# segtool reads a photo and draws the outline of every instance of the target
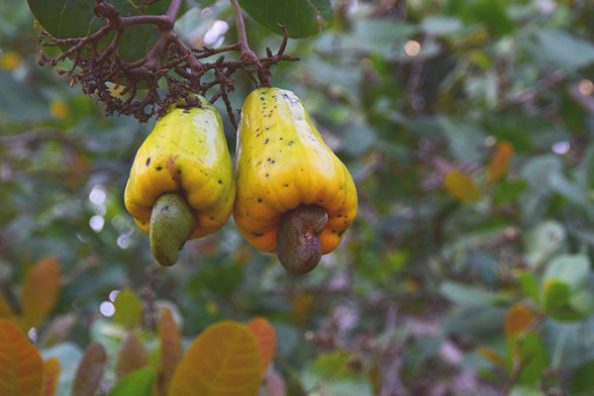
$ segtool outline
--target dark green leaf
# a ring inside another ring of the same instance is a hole
[[[577,396],[583,396],[590,395],[594,393],[594,361],[589,361],[577,369],[571,382],[571,394]]]
[[[284,25],[287,29],[289,36],[295,38],[300,38],[315,35],[328,27],[332,20],[333,14],[329,0],[239,0],[241,7],[253,18],[258,22],[269,29],[281,35],[282,31],[278,24]]]
[[[62,38],[82,37],[93,33],[106,24],[103,20],[94,15],[95,0],[28,0],[31,11],[43,28],[55,37]],[[138,25],[126,30],[121,40],[119,51],[124,59],[131,62],[143,57],[147,50],[155,44],[159,36],[158,30],[152,26],[146,25]],[[162,1],[143,1],[113,0],[109,2],[117,9],[121,16],[145,15],[154,15],[163,14],[167,9],[168,2]]]
[[[517,200],[528,187],[528,183],[524,180],[514,180],[516,181],[503,182],[497,186],[493,193],[493,201],[497,204],[504,204],[513,202]]]

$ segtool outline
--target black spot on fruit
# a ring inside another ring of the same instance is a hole
[[[151,162],[151,157],[148,157],[146,161],[146,166],[149,166]]]
[[[164,168],[161,166],[157,166],[156,169],[158,171],[160,171]]]

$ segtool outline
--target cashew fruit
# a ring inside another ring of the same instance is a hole
[[[312,261],[310,253],[296,254],[299,249],[294,243],[308,243],[321,254],[329,253],[338,245],[344,232],[354,220],[357,210],[357,193],[352,177],[345,166],[327,145],[298,98],[292,92],[277,88],[259,88],[248,95],[243,104],[237,141],[236,164],[237,194],[234,209],[234,218],[241,233],[254,247],[266,252],[277,252],[277,243],[280,237],[289,243],[282,243],[283,251],[288,247],[292,250],[279,255],[283,264],[292,272],[307,272],[316,266],[304,263]],[[324,210],[313,216],[311,210],[302,210],[303,214],[296,216],[287,214],[302,207],[318,207]],[[291,227],[301,228],[301,237],[292,234]],[[279,230],[286,221],[292,225],[282,227],[285,231],[279,236]],[[322,222],[313,218],[323,216],[328,217]]]
[[[233,174],[233,167],[224,134],[220,114],[205,98],[198,97],[201,107],[188,107],[182,103],[171,107],[165,116],[158,120],[153,130],[137,151],[125,190],[124,199],[126,208],[142,231],[152,234],[154,228],[157,235],[150,235],[152,253],[162,265],[170,265],[177,257],[177,252],[187,239],[198,238],[218,231],[229,218],[235,197],[236,186]],[[154,213],[157,202],[166,194],[174,194],[177,198],[158,206],[159,211]],[[174,213],[178,216],[177,220],[170,218]]]

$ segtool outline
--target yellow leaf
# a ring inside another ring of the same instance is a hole
[[[126,286],[118,293],[114,302],[115,312],[113,319],[115,322],[129,329],[132,329],[140,325],[142,319],[143,309],[143,305],[142,301],[136,292]]]
[[[480,193],[472,178],[466,174],[458,170],[452,170],[447,173],[444,179],[444,186],[447,192],[454,198],[463,202],[472,202],[477,201],[480,197]]]
[[[506,141],[501,141],[503,142],[498,143],[488,165],[487,172],[487,179],[489,183],[493,183],[497,181],[502,178],[508,170],[509,164],[514,153],[514,146],[510,143]]]
[[[59,359],[55,358],[50,358],[44,362],[44,370],[43,391],[42,396],[54,396],[56,392],[57,388],[57,384],[60,376],[61,368]]]
[[[37,396],[41,395],[43,382],[43,365],[42,360],[38,352],[15,324],[6,320],[0,320],[0,395],[5,396]]]
[[[158,387],[161,395],[167,395],[167,390],[172,377],[182,355],[180,333],[172,313],[170,309],[166,307],[161,311],[159,325],[160,351],[161,363]]]
[[[135,370],[145,367],[148,363],[149,358],[147,349],[143,343],[138,338],[135,334],[130,332],[131,333],[127,333],[121,344],[120,349],[118,353],[116,367],[116,375],[118,379]]]
[[[82,359],[77,369],[72,389],[72,396],[92,396],[96,393],[103,375],[107,359],[107,356],[105,350],[102,345],[96,342],[92,342],[86,348]]]
[[[528,330],[535,317],[534,313],[525,305],[520,303],[517,303],[510,308],[507,312],[504,319],[504,327],[506,336],[510,341],[514,337],[519,333]]]
[[[174,396],[257,396],[263,376],[262,364],[258,342],[252,333],[242,324],[230,321],[221,321],[209,327],[192,343],[184,357],[180,362],[175,372],[170,385],[169,395]]]
[[[60,269],[59,264],[55,258],[51,257],[47,257],[39,261],[27,274],[23,283],[21,299],[23,314],[23,323],[26,328],[39,326],[54,307],[59,291],[59,283]]]
[[[259,317],[251,320],[247,324],[248,329],[252,332],[258,341],[262,358],[263,368],[265,371],[274,359],[276,347],[276,333],[274,328],[267,319]]]

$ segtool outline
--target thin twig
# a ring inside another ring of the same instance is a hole
[[[246,63],[252,63],[258,68],[258,75],[260,82],[260,86],[265,87],[271,87],[271,75],[270,70],[263,65],[258,57],[249,45],[243,14],[239,5],[238,0],[230,0],[234,9],[238,39],[238,43],[241,51],[240,60]]]
[[[295,61],[299,59],[284,54],[288,37],[286,32],[275,56],[268,50],[268,56],[260,59],[249,46],[244,20],[237,0],[230,0],[236,12],[238,43],[215,49],[205,47],[198,50],[189,48],[174,31],[175,20],[182,4],[182,0],[172,0],[165,15],[152,15],[121,16],[115,7],[106,0],[97,0],[94,13],[105,21],[105,25],[88,36],[73,38],[56,38],[45,32],[40,36],[43,47],[59,47],[64,50],[60,55],[52,57],[42,54],[39,64],[55,66],[68,58],[73,65],[68,69],[57,71],[70,77],[71,84],[80,83],[84,93],[95,97],[104,104],[107,115],[118,114],[132,115],[143,123],[154,115],[163,115],[172,104],[180,100],[191,100],[192,94],[206,95],[207,91],[217,89],[210,101],[223,98],[232,124],[237,124],[228,94],[234,90],[233,75],[241,69],[257,84],[254,75],[258,76],[259,86],[271,86],[270,67],[284,61]],[[159,30],[159,37],[143,58],[133,61],[124,60],[121,56],[120,41],[127,28],[137,25],[151,25]],[[234,50],[240,53],[239,60],[226,60],[223,55],[213,62],[200,61],[213,55],[223,54]],[[104,38],[112,35],[111,41],[106,44]],[[208,81],[202,81],[205,76],[211,77]],[[214,74],[205,74],[212,70]]]

